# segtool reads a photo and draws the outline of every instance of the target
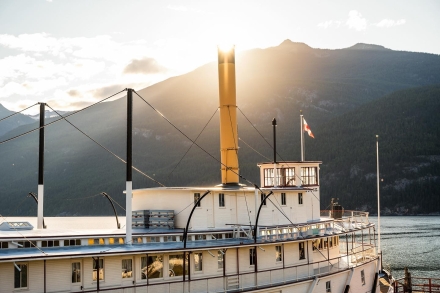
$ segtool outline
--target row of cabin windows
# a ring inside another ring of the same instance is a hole
[[[297,185],[295,179],[295,168],[265,168],[264,171],[264,186],[283,186],[281,187],[289,186],[293,186]],[[300,182],[300,186],[314,185],[318,185],[318,178],[317,167],[301,167],[301,173]]]
[[[218,196],[219,203],[219,207],[225,207],[225,198],[224,193],[219,193]],[[196,207],[201,207],[201,202],[199,201],[200,197],[200,193],[194,193],[194,203]],[[287,205],[286,194],[287,193],[281,193],[281,205],[283,206]],[[298,193],[298,204],[302,205],[303,203],[303,195],[302,193]],[[266,204],[266,200],[264,200],[264,199],[266,195],[262,193],[261,196],[261,202],[265,202],[263,203],[264,207]]]
[[[325,249],[339,246],[339,237],[335,236],[332,237],[324,238],[313,240],[312,243],[313,251]]]
[[[81,240],[79,239],[72,239],[68,240],[45,240],[41,241],[41,247],[59,247],[60,243],[64,242],[64,246],[72,246],[81,245]],[[37,247],[37,242],[35,241],[12,241],[12,245],[13,244],[18,248],[24,248]],[[9,242],[0,242],[0,249],[5,249],[9,248]]]
[[[287,193],[281,193],[281,205],[283,206],[287,205],[286,194]],[[302,193],[298,193],[298,204],[301,205],[303,204],[303,195]],[[261,201],[263,204],[263,206],[266,206],[267,204],[267,199],[265,199],[266,195],[265,194],[261,194]]]
[[[150,255],[152,256],[141,257],[141,279],[147,279],[163,278],[164,260],[164,255]],[[185,262],[183,254],[168,255],[168,277],[183,276],[184,270],[186,275],[188,274],[189,253],[185,255]],[[28,263],[14,263],[14,288],[28,288]],[[94,257],[92,265],[92,280],[97,281],[99,275],[99,280],[104,280],[104,258],[95,259]],[[122,259],[121,268],[121,278],[126,279],[133,278],[133,259]],[[81,269],[81,262],[72,262],[72,283],[80,283],[82,278]],[[193,265],[195,273],[203,271],[203,253],[193,253]],[[224,251],[218,249],[217,256],[218,269],[222,269],[224,265]],[[282,261],[283,253],[281,245],[275,246],[275,259],[278,263]],[[249,265],[256,265],[256,252],[255,248],[249,248]],[[305,259],[304,242],[299,242],[299,252],[300,260]],[[361,283],[365,286],[365,275],[364,270],[361,270]],[[331,292],[331,284],[329,280],[326,283],[326,292]]]

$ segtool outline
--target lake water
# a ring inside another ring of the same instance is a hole
[[[381,217],[381,246],[383,254],[383,263],[385,267],[390,266],[394,276],[398,278],[403,277],[403,270],[406,265],[413,276],[440,278],[440,217],[436,216],[417,216],[405,217],[401,216],[389,217]],[[49,229],[116,229],[116,221],[114,217],[46,217],[45,222]],[[36,217],[12,218],[5,218],[9,221],[28,221],[36,227]],[[121,227],[125,227],[125,217],[120,217],[119,220]],[[370,221],[377,224],[377,217],[370,217]],[[0,217],[0,224],[4,219]]]
[[[386,217],[381,217],[381,247],[383,254],[383,261],[384,267],[391,266],[392,274],[397,278],[403,277],[404,267],[408,268],[413,277],[425,277],[440,278],[440,217],[436,216],[388,216]],[[370,221],[377,223],[377,217],[370,217]]]

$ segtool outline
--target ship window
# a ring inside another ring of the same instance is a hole
[[[79,262],[73,262],[72,265],[72,283],[77,283],[81,282],[81,263]]]
[[[293,168],[277,168],[275,174],[275,179],[274,176],[274,168],[268,168],[264,169],[264,186],[294,186],[295,184],[295,169]]]
[[[198,234],[200,235],[196,235],[196,239],[194,240],[198,241],[202,240],[206,240],[206,235],[204,234]]]
[[[317,167],[302,167],[301,169],[301,173],[302,185],[316,185],[318,184],[317,175]]]
[[[256,253],[255,248],[250,248],[249,251],[249,264],[251,265],[255,265],[256,261]]]
[[[225,239],[229,238],[233,238],[233,234],[231,233],[226,233],[224,234],[225,238],[224,236]]]
[[[315,251],[318,249],[318,245],[320,245],[317,243],[320,243],[320,239],[315,239],[317,240],[313,240],[312,243],[312,250]]]
[[[219,193],[219,207],[225,207],[225,200],[224,195],[223,193]]]
[[[266,206],[266,202],[265,197],[266,196],[263,192],[261,195],[261,201],[263,204],[263,206]]]
[[[28,264],[26,263],[14,263],[14,288],[27,288],[28,286]]]
[[[327,281],[326,284],[326,293],[331,292],[331,281]]]
[[[285,206],[286,204],[286,193],[281,193],[281,205]]]
[[[194,253],[194,267],[195,271],[202,271],[203,269],[203,254],[201,253]]]
[[[81,240],[79,239],[70,239],[68,240],[64,240],[64,246],[80,246],[81,244]]]
[[[323,240],[322,239],[318,239],[320,240],[319,243],[319,250],[322,250],[323,248]]]
[[[183,274],[183,254],[178,254],[180,255],[170,255],[169,258],[169,272],[168,270],[169,277],[180,276],[184,275]],[[189,274],[188,273],[188,258],[185,260],[185,275]],[[188,257],[188,255],[189,254],[185,255]]]
[[[299,258],[300,260],[305,259],[305,247],[304,242],[299,242]]]
[[[59,246],[59,240],[49,240],[45,241],[42,241],[42,247],[50,247]]]
[[[133,244],[143,243],[142,237],[133,237],[132,240]]]
[[[330,237],[329,240],[329,246],[330,248],[333,247],[333,237]]]
[[[17,241],[17,248],[25,248],[36,247],[36,242],[34,241]]]
[[[118,242],[120,243],[118,244],[124,244],[124,238],[119,238]]]
[[[104,260],[102,259],[97,259],[93,258],[93,266],[92,279],[93,281],[97,281],[97,273],[99,269],[99,280],[103,280],[104,278]]]
[[[196,207],[201,207],[201,204],[200,200],[197,204],[197,202],[200,198],[200,193],[194,193],[194,205],[196,205]]]
[[[161,255],[153,255],[155,256],[142,257],[141,260],[141,278],[143,279],[147,279],[162,278],[163,276],[163,256]]]
[[[324,249],[327,249],[328,247],[328,239],[326,239],[328,238],[324,239],[323,243],[324,241]]]
[[[133,277],[132,272],[132,259],[122,259],[122,278],[131,278]]]
[[[0,249],[4,249],[8,248],[8,242],[0,242]]]
[[[224,253],[220,250],[218,250],[218,269],[222,269],[224,265]]]
[[[280,246],[275,246],[275,257],[277,262],[282,261],[282,247]]]
[[[361,270],[361,279],[362,285],[365,285],[366,284],[365,279],[365,275],[364,270]]]
[[[303,204],[303,194],[302,193],[298,193],[298,204],[301,205]]]

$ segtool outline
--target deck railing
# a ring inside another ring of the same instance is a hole
[[[411,277],[411,286],[405,284],[405,278],[397,279],[393,284],[393,288],[395,293],[417,293],[421,292],[425,293],[440,293],[440,278],[429,278]]]
[[[286,266],[283,268],[260,270],[256,273],[252,271],[243,272],[221,276],[212,276],[196,279],[192,278],[191,281],[173,280],[164,282],[150,280],[150,284],[142,283],[129,286],[114,288],[106,288],[102,287],[99,291],[110,292],[117,292],[122,293],[135,292],[135,288],[139,288],[144,292],[150,293],[155,292],[159,293],[186,292],[194,293],[197,292],[240,292],[268,288],[281,285],[293,284],[299,282],[313,281],[315,277],[319,277],[348,270],[352,268],[372,262],[378,259],[374,252],[374,248],[365,244],[366,250],[361,250],[357,249],[348,255],[326,260],[305,264],[293,266]],[[98,292],[93,289],[85,289],[80,292]]]

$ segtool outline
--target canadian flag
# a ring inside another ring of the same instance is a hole
[[[312,132],[305,119],[303,119],[304,131],[307,132],[310,137],[314,138],[314,136]]]

